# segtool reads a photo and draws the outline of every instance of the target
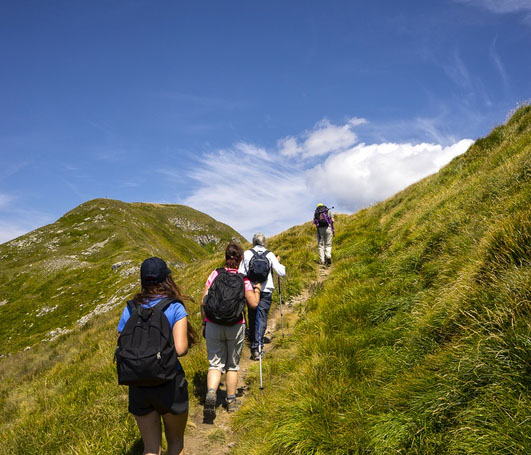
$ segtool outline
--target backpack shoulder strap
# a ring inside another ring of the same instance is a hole
[[[131,300],[127,301],[127,308],[129,309],[130,317],[133,313],[133,312],[137,311],[137,306],[134,300]]]
[[[169,306],[171,304],[175,302],[179,302],[179,300],[174,298],[168,297],[166,297],[161,300],[155,305],[154,304],[153,309],[156,307],[160,309],[161,312],[164,312]]]
[[[267,255],[270,251],[266,249],[262,252],[257,252],[256,250],[252,249],[251,250],[252,252],[255,257],[262,257],[267,256]]]
[[[218,272],[218,276],[217,274],[216,279],[219,275],[229,273],[226,269],[222,267],[223,268],[217,268],[216,271]],[[214,280],[215,282],[215,279]]]

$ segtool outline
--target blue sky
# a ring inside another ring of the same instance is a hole
[[[81,203],[99,196],[130,201],[187,204],[233,227],[249,239],[256,230],[272,235],[309,220],[318,201],[335,207],[336,211],[350,213],[387,197],[438,169],[507,118],[511,111],[531,98],[531,0],[323,1],[142,1],[17,0],[0,2],[0,243],[52,222]]]

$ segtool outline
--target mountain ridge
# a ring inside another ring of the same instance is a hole
[[[85,324],[94,316],[110,310],[134,288],[140,258],[156,255],[164,257],[173,268],[180,269],[223,248],[231,238],[244,242],[244,238],[230,227],[194,209],[182,205],[141,203],[130,203],[109,199],[94,199],[70,210],[55,222],[0,245],[0,356],[5,356],[13,349],[25,349],[40,341],[48,341],[71,330],[73,326]],[[27,342],[17,328],[24,324],[28,332]],[[80,305],[71,305],[72,300]]]

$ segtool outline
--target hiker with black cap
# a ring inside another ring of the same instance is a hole
[[[266,237],[261,233],[256,233],[253,237],[253,248],[245,251],[244,256],[239,268],[239,272],[245,274],[251,281],[254,285],[261,284],[260,301],[256,309],[249,309],[248,315],[249,321],[249,335],[251,354],[251,360],[259,360],[264,341],[264,336],[267,326],[267,320],[272,301],[272,294],[274,287],[272,273],[273,269],[279,277],[284,276],[286,272],[285,266],[280,263],[280,257],[266,249]]]
[[[119,337],[116,358],[119,384],[129,385],[129,404],[128,409],[134,416],[144,444],[144,454],[160,454],[162,438],[161,417],[163,422],[168,448],[166,453],[173,455],[183,454],[184,435],[188,414],[188,389],[184,371],[178,358],[186,354],[189,347],[197,340],[197,335],[189,323],[183,301],[185,297],[172,279],[171,272],[164,260],[157,257],[151,257],[142,262],[140,270],[141,292],[128,302],[122,313],[118,326]]]
[[[318,253],[319,255],[319,264],[329,266],[331,263],[332,239],[335,234],[334,227],[334,220],[331,212],[328,207],[321,203],[318,203],[314,213],[313,223],[317,226]]]

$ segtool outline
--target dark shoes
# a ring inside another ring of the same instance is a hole
[[[326,258],[325,263],[326,266],[330,266],[331,264],[331,258]]]
[[[205,399],[204,411],[206,414],[215,415],[215,408],[217,400],[217,395],[215,390],[212,389],[207,392]]]
[[[259,351],[255,350],[253,350],[252,352],[251,350],[251,355],[250,359],[256,361],[258,361],[260,359],[260,355]]]
[[[230,413],[234,412],[237,410],[238,410],[242,403],[240,399],[234,398],[236,399],[228,400],[227,401],[227,411]]]

